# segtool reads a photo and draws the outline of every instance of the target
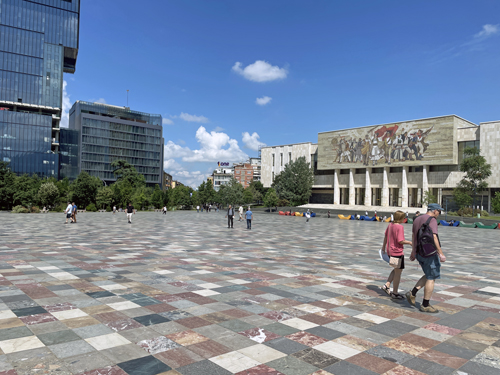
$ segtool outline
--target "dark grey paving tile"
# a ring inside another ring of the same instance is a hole
[[[33,335],[32,331],[25,326],[21,326],[19,327],[9,328],[0,330],[0,337],[2,341],[7,340],[19,338]]]
[[[11,311],[19,317],[41,314],[48,313],[45,309],[40,306],[36,306],[34,307],[30,307],[18,309],[14,309]]]
[[[152,356],[143,357],[124,362],[118,364],[118,366],[130,375],[155,375],[171,370],[171,367],[170,367],[161,361]]]
[[[398,364],[402,364],[414,358],[412,355],[405,353],[383,346],[378,346],[365,351],[369,354]]]
[[[382,334],[391,337],[395,338],[419,328],[415,326],[408,324],[395,321],[389,321],[369,327],[368,330]]]
[[[301,344],[297,342],[284,337],[282,337],[263,343],[270,347],[286,354],[292,354],[308,348],[308,346]]]
[[[255,326],[242,321],[238,319],[233,319],[235,320],[231,320],[219,323],[219,325],[235,332],[240,332],[245,331],[252,328],[255,328]]]
[[[292,354],[292,356],[301,360],[311,365],[321,369],[329,366],[340,361],[341,360],[335,357],[319,351],[312,348],[308,348],[296,353]]]
[[[358,366],[345,361],[341,361],[334,364],[325,368],[324,370],[336,375],[376,375],[377,373]]]
[[[197,375],[201,374],[206,375],[232,375],[233,373],[228,371],[214,363],[208,360],[205,360],[197,362],[181,367],[174,369],[183,375]]]
[[[498,368],[491,367],[486,365],[474,362],[468,362],[458,370],[459,371],[464,374],[477,375],[499,375],[500,371]]]
[[[146,326],[163,323],[170,321],[169,319],[162,316],[158,314],[149,314],[151,315],[147,315],[135,317],[133,319],[145,326]]]
[[[317,336],[324,338],[328,340],[333,340],[340,337],[344,336],[345,334],[339,331],[338,331],[328,328],[322,326],[318,326],[310,329],[307,329],[306,332],[308,332]]]
[[[445,342],[444,342],[432,348],[434,350],[451,355],[462,358],[467,359],[471,359],[477,355],[478,353],[477,351],[471,350]]]
[[[263,326],[262,328],[277,334],[281,336],[285,336],[299,331],[298,329],[291,327],[281,323],[276,322],[276,323],[271,324]]]

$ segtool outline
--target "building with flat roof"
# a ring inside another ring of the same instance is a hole
[[[0,5],[0,160],[8,162],[11,170],[18,174],[36,174],[41,177],[58,177],[59,161],[59,132],[62,107],[63,73],[75,73],[79,44],[79,24],[80,0],[32,0],[28,1],[12,0],[1,0]]]
[[[315,159],[318,145],[310,142],[308,142],[294,144],[277,146],[267,146],[261,148],[261,181],[264,187],[271,187],[275,177],[284,170],[285,165],[300,157],[305,157],[307,162],[310,163],[313,168],[315,167]]]
[[[500,188],[500,121],[483,122],[478,125],[454,115],[443,116],[318,133],[317,151],[311,157],[312,165],[315,165],[315,180],[310,203],[374,207],[422,207],[425,192],[428,191],[437,198],[438,203],[451,209],[455,209],[452,192],[465,173],[458,171],[466,147],[476,147],[492,167],[492,175],[487,181],[490,188],[476,196],[476,206],[482,201],[484,210],[491,210],[491,198]],[[273,182],[270,173],[279,173],[283,165],[287,162],[286,153],[296,145],[286,145],[262,148],[262,181],[267,188]],[[304,153],[312,153],[315,149],[311,149]]]
[[[122,107],[98,103],[92,103],[81,101],[76,101],[70,111],[70,129],[79,131],[79,149],[80,155],[78,165],[79,172],[85,171],[107,183],[112,183],[117,180],[111,163],[116,160],[124,160],[133,166],[139,173],[144,175],[147,185],[152,186],[156,184],[162,187],[163,171],[163,157],[164,141],[161,115],[156,115],[135,111],[127,107]]]
[[[213,186],[215,191],[218,191],[220,188],[220,186],[229,184],[230,181],[233,176],[234,178],[234,167],[226,166],[228,167],[220,167],[215,170],[214,171],[212,175],[213,179]]]
[[[261,176],[260,172],[261,168],[261,162],[260,158],[250,158],[247,162],[234,164],[234,176],[237,181],[245,188],[249,186],[251,182],[256,181],[260,181]]]

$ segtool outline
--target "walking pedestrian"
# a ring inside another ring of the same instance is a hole
[[[73,223],[72,216],[72,211],[73,207],[71,203],[69,202],[67,202],[68,205],[65,211],[64,212],[66,215],[66,219],[65,224],[67,224],[69,218]]]
[[[330,212],[329,210],[327,216],[328,214],[328,218],[330,218]]]
[[[251,230],[251,225],[253,218],[253,214],[249,206],[245,214],[247,223],[247,229],[250,230]]]
[[[439,204],[433,203],[428,205],[427,213],[419,216],[415,218],[412,229],[413,235],[413,249],[410,257],[410,261],[418,260],[424,274],[418,281],[412,291],[406,293],[406,298],[411,305],[415,306],[416,294],[424,286],[424,296],[422,304],[420,306],[420,312],[437,313],[438,309],[429,304],[434,288],[435,280],[440,278],[440,270],[441,262],[445,262],[446,258],[442,250],[438,235],[438,230],[437,219],[443,209]]]
[[[77,221],[76,219],[77,211],[77,207],[74,201],[72,204],[72,218],[74,223],[78,222]]]
[[[116,214],[117,210],[116,206],[113,206],[113,215]]]
[[[164,215],[166,215],[167,211],[167,207],[165,205],[162,210]]]
[[[310,210],[308,209],[305,215],[306,217],[306,222],[309,222],[310,216],[311,218]]]
[[[404,262],[404,255],[403,248],[405,244],[409,245],[413,242],[405,240],[404,233],[404,228],[402,224],[405,218],[405,213],[402,211],[397,211],[394,215],[394,223],[389,224],[385,232],[384,241],[382,247],[382,253],[387,252],[387,254],[390,258],[390,265],[394,268],[391,272],[385,284],[380,288],[393,299],[404,299],[405,297],[398,292],[402,272],[405,267]],[[390,290],[391,283],[393,283],[393,288],[392,293]]]
[[[131,203],[128,203],[127,209],[126,210],[128,222],[130,225],[132,222],[132,215],[135,214],[135,210]]]
[[[228,219],[228,228],[233,228],[233,223],[234,213],[235,215],[234,210],[230,204],[228,207],[228,208],[226,216]]]
[[[200,210],[200,206],[198,205],[196,206],[197,212],[198,214]]]
[[[243,208],[240,204],[239,211],[239,220],[237,221],[242,221],[243,219]]]

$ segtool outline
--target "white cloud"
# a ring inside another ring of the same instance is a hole
[[[484,26],[483,24],[482,30],[478,33],[473,36],[476,38],[484,38],[488,37],[492,35],[498,34],[500,31],[499,25],[497,24],[498,25],[485,24]]]
[[[66,89],[67,85],[67,81],[63,79],[63,92],[62,111],[61,116],[60,127],[68,128],[69,124],[69,111],[71,107],[70,96],[67,91]]]
[[[199,150],[193,150],[192,155],[183,157],[182,160],[188,162],[214,162],[218,161],[233,162],[243,161],[249,157],[239,148],[238,143],[235,139],[231,139],[228,135],[222,132],[213,131],[209,133],[202,125],[196,132],[196,138],[201,147]]]
[[[169,140],[165,146],[164,147],[164,160],[165,160],[184,157],[193,155],[192,154],[192,152],[188,147],[184,147],[180,146]]]
[[[262,142],[259,141],[260,137],[255,131],[251,136],[248,131],[243,133],[242,134],[242,140],[246,147],[252,150],[257,151],[258,151],[260,145],[261,147],[266,145],[266,144]]]
[[[94,101],[96,103],[107,104],[106,100],[103,98],[99,98],[98,100]]]
[[[183,120],[189,122],[208,123],[209,121],[209,119],[207,117],[203,116],[192,115],[187,113],[182,112],[179,116],[172,116],[175,117],[173,118],[178,117]]]
[[[265,97],[257,98],[256,99],[255,103],[258,105],[263,106],[271,102],[272,98],[267,96],[263,96]]]
[[[258,82],[265,82],[277,80],[286,78],[288,73],[287,68],[281,68],[277,66],[273,66],[267,62],[262,60],[258,60],[254,63],[249,65],[242,69],[242,62],[236,62],[232,68],[233,71],[241,75],[245,78],[251,81]]]
[[[219,126],[216,126],[214,130],[215,132],[219,132],[224,130],[225,129]]]
[[[168,160],[164,160],[164,164],[163,167],[164,169],[175,170],[181,170],[183,169],[182,166],[173,159],[166,159]]]
[[[212,173],[203,173],[200,171],[192,171],[182,170],[180,171],[176,171],[166,172],[172,175],[173,179],[179,181],[185,185],[190,186],[195,189]]]
[[[162,125],[173,125],[174,123],[171,119],[163,117],[162,118]]]

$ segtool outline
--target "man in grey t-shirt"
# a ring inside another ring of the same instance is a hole
[[[228,218],[228,228],[233,228],[233,222],[235,211],[234,213],[234,208],[230,205],[229,204],[226,217]]]
[[[410,257],[410,261],[418,260],[424,274],[418,281],[412,291],[406,292],[406,298],[411,305],[415,306],[415,300],[417,292],[424,286],[424,298],[419,311],[431,313],[437,313],[439,310],[429,304],[434,288],[435,280],[440,278],[440,270],[441,262],[445,262],[446,258],[441,248],[438,233],[437,218],[443,209],[439,204],[432,203],[428,205],[427,214],[421,215],[415,218],[412,229],[413,235],[412,243],[413,249]],[[417,236],[420,229],[430,218],[429,226],[433,233],[434,237],[434,242],[437,252],[430,256],[424,257],[417,252],[418,241]]]

